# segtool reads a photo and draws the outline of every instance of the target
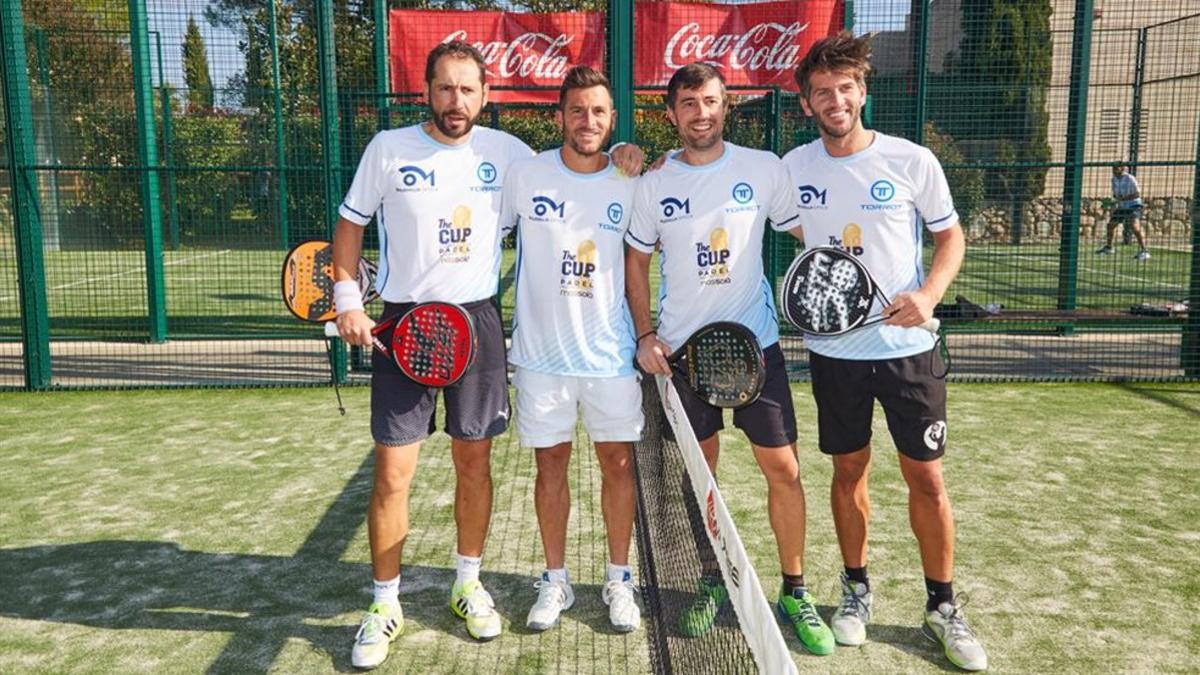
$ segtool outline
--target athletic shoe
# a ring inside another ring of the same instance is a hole
[[[455,615],[465,620],[468,633],[474,638],[481,641],[491,640],[501,633],[501,618],[494,608],[494,601],[478,579],[459,584],[456,580],[452,588],[450,606]]]
[[[1134,257],[1134,261],[1144,261],[1150,259],[1151,255],[1149,251],[1145,249],[1141,249]]]
[[[609,618],[614,630],[619,633],[627,633],[635,630],[641,625],[640,610],[635,600],[635,589],[631,580],[627,578],[623,580],[608,580],[602,590],[602,599],[609,608]]]
[[[789,594],[785,586],[781,591],[776,606],[777,611],[782,618],[790,624],[801,643],[810,652],[817,655],[831,655],[836,650],[836,643],[832,632],[825,624],[817,612],[811,596],[806,590],[797,589]]]
[[[361,669],[371,669],[377,667],[387,658],[390,644],[404,629],[403,613],[399,604],[377,602],[370,605],[363,617],[356,635],[351,657],[352,666]]]
[[[1096,251],[1096,255],[1109,255],[1113,253],[1113,247],[1106,245]]]
[[[926,611],[922,630],[923,634],[929,639],[942,645],[946,656],[952,663],[962,669],[970,671],[978,671],[987,669],[987,657],[982,645],[968,625],[963,609],[968,602],[968,595],[959,593],[953,602],[942,602],[935,611]]]
[[[679,626],[682,634],[688,637],[698,637],[707,633],[712,627],[721,606],[729,601],[728,589],[720,581],[702,577],[698,583],[697,593],[690,606],[684,612],[680,618]]]
[[[539,590],[537,599],[527,615],[527,628],[538,631],[543,631],[553,627],[559,623],[560,614],[572,607],[575,600],[573,589],[567,581],[553,581],[549,579],[548,573],[543,572],[542,578],[535,582],[534,587]]]
[[[871,613],[872,595],[867,585],[860,582],[849,580],[844,573],[841,578],[843,594],[841,604],[832,617],[830,623],[830,627],[838,644],[849,646],[860,646],[866,642],[865,627],[870,622]]]

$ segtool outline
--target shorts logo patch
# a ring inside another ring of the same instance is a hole
[[[947,427],[945,422],[940,420],[931,424],[925,429],[923,437],[924,443],[929,450],[936,451],[945,444]]]

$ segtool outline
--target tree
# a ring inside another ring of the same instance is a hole
[[[189,18],[182,48],[183,70],[188,92],[187,98],[190,108],[210,110],[214,107],[214,91],[209,71],[205,44],[193,17]]]
[[[958,141],[972,141],[966,147],[976,147],[976,155],[989,151],[990,157],[971,157],[976,160],[1033,165],[1027,168],[988,172],[985,182],[986,199],[1010,205],[1014,240],[1019,240],[1021,206],[1041,196],[1047,171],[1043,165],[1051,159],[1047,131],[1046,92],[1051,79],[1052,47],[1049,25],[1051,0],[964,0],[962,4],[962,38],[958,50],[948,58],[951,84],[960,110],[946,110],[940,120]],[[986,117],[979,116],[976,111],[986,111]]]

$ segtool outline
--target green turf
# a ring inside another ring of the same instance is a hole
[[[357,619],[368,600],[369,571],[363,510],[370,483],[366,389],[344,391],[350,414],[340,419],[326,389],[230,390],[0,394],[0,496],[0,672],[327,672],[348,670],[348,651]],[[1200,534],[1200,467],[1193,439],[1200,416],[1200,385],[953,385],[946,476],[958,521],[957,588],[971,593],[970,617],[988,648],[994,672],[1181,672],[1194,669],[1200,654],[1200,624],[1192,610],[1200,596],[1193,563]],[[497,440],[493,463],[496,503],[484,573],[508,626],[499,641],[473,645],[445,606],[451,573],[450,466],[445,436],[438,434],[424,449],[416,482],[402,591],[410,624],[382,672],[642,672],[647,665],[643,634],[610,635],[596,585],[604,558],[594,462],[578,451],[571,476],[576,500],[568,548],[580,602],[557,631],[535,636],[519,628],[534,594],[531,584],[540,553],[532,503],[532,458],[509,434]],[[789,640],[801,668],[850,673],[941,671],[946,662],[916,631],[923,592],[900,479],[886,431],[877,423],[871,554],[877,611],[867,645],[818,660]],[[796,385],[801,465],[810,505],[807,575],[823,612],[831,611],[840,564],[827,507],[829,465],[815,450],[814,412],[807,385]],[[764,521],[763,481],[738,434],[726,433],[720,482],[767,589],[774,590],[774,545]]]

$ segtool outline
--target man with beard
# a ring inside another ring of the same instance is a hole
[[[808,651],[825,655],[835,650],[833,636],[818,614],[804,582],[805,503],[796,453],[796,422],[783,354],[778,344],[779,332],[772,286],[765,277],[762,258],[763,231],[769,217],[774,229],[799,235],[796,208],[784,165],[772,153],[740,147],[721,140],[727,104],[723,78],[712,66],[696,62],[677,70],[670,80],[666,100],[668,118],[676,128],[683,150],[637,182],[632,223],[626,235],[626,289],[637,333],[637,361],[646,372],[668,375],[672,372],[665,358],[699,327],[718,321],[734,321],[751,329],[764,349],[767,379],[759,400],[734,412],[732,422],[746,434],[768,486],[768,510],[781,564],[782,586],[776,607]],[[729,594],[717,575],[716,561],[706,559],[696,601],[682,616],[680,631],[693,637],[707,632]],[[722,412],[681,386],[679,396],[713,475],[719,458],[719,431],[724,426]],[[648,271],[655,247],[660,247],[661,280],[657,329],[651,322]]]
[[[634,335],[625,299],[622,239],[627,228],[635,181],[621,174],[603,151],[616,121],[608,78],[586,65],[572,67],[561,84],[557,115],[564,145],[512,164],[504,185],[501,224],[505,230],[517,229],[518,260],[511,354],[517,398],[517,426],[522,445],[536,449],[535,505],[547,566],[535,586],[539,594],[527,617],[528,628],[541,631],[557,625],[561,613],[571,608],[575,600],[566,565],[566,533],[570,508],[568,469],[579,408],[601,468],[601,501],[608,542],[609,559],[601,596],[615,632],[631,632],[641,624],[628,557],[635,509],[632,443],[640,438],[643,424],[640,384],[633,367]]]
[[[504,336],[496,298],[501,260],[499,218],[501,186],[512,161],[533,154],[526,144],[500,131],[475,126],[489,95],[484,59],[474,47],[458,40],[437,45],[428,55],[425,76],[431,119],[418,125],[378,133],[367,146],[340,210],[334,239],[335,299],[339,335],[350,344],[368,346],[375,323],[363,310],[355,276],[364,228],[375,216],[382,250],[377,285],[385,304],[381,321],[401,315],[418,302],[437,301],[459,303],[472,315],[479,347],[472,368],[458,383],[443,390],[446,413],[445,431],[451,436],[451,453],[455,468],[456,578],[450,593],[450,610],[465,621],[467,632],[478,641],[492,639],[501,633],[501,619],[478,576],[492,508],[491,438],[506,431],[509,415]],[[390,643],[404,628],[398,597],[400,558],[408,527],[408,495],[422,441],[433,432],[437,391],[407,379],[389,358],[373,353],[371,430],[375,443],[375,472],[367,519],[375,597],[361,623],[352,652],[353,666],[372,669],[386,659]],[[627,162],[640,170],[640,150],[624,149]]]
[[[807,336],[813,396],[818,407],[819,449],[832,457],[834,474],[830,500],[844,565],[842,603],[830,622],[838,643],[861,646],[873,604],[867,572],[868,474],[871,461],[871,420],[875,400],[882,405],[908,489],[910,523],[919,545],[927,593],[923,628],[926,635],[941,644],[949,660],[968,671],[987,668],[986,653],[968,625],[962,609],[965,599],[955,599],[952,588],[954,524],[941,466],[946,434],[946,389],[944,380],[935,377],[935,338],[918,326],[927,320],[961,266],[966,246],[943,170],[931,151],[907,141],[863,128],[860,114],[866,98],[865,78],[869,68],[869,41],[845,33],[816,42],[795,72],[804,112],[816,121],[821,138],[788,153],[783,160],[789,170],[807,244],[844,248],[864,263],[893,303],[882,309],[888,320],[835,338]],[[922,271],[922,222],[933,238],[934,252],[928,277]]]

